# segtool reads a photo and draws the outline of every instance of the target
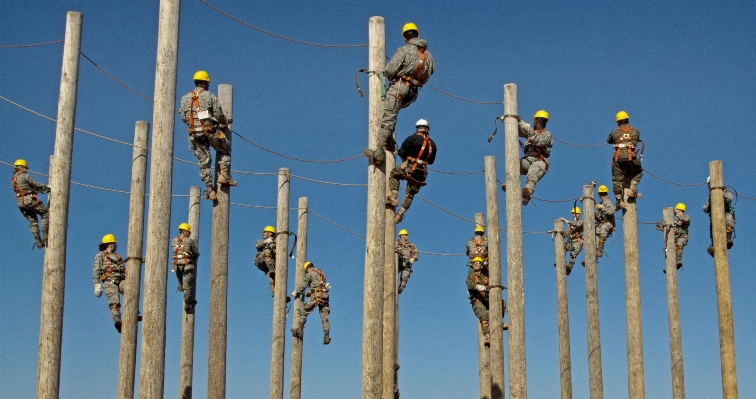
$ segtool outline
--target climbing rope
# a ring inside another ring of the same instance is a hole
[[[8,45],[0,45],[0,48],[4,49],[19,48],[23,48],[36,47],[49,45],[64,42],[63,38],[59,40],[48,42],[39,43],[31,44]]]
[[[301,44],[319,47],[338,48],[346,48],[367,47],[369,44],[325,44],[302,41],[279,35],[269,31],[267,31],[243,21],[221,10],[204,0],[200,0],[200,2],[217,12],[236,22],[260,32],[277,38]]]

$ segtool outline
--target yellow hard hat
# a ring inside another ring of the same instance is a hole
[[[580,208],[576,206],[572,209],[571,213],[576,214],[581,214],[581,212]]]
[[[191,231],[190,225],[187,223],[181,223],[178,227],[179,230],[182,230]]]
[[[102,244],[115,243],[117,243],[116,237],[112,234],[106,234],[102,239]]]
[[[408,235],[408,233],[406,229],[403,229],[399,231],[398,235]]]
[[[194,75],[194,79],[192,80],[199,81],[205,81],[209,83],[210,79],[209,75],[206,71],[202,70],[199,71],[197,71]]]
[[[478,256],[474,257],[471,261],[471,263],[480,262],[481,262],[482,264],[483,260],[481,257]]]
[[[686,211],[686,207],[684,203],[678,203],[675,208],[675,209],[680,210],[684,212]]]
[[[544,110],[540,110],[536,112],[533,118],[533,119],[538,118],[543,118],[547,120],[549,119],[549,117],[548,113]]]
[[[308,261],[304,263],[303,268],[305,270],[309,267],[314,267],[313,263]]]
[[[619,111],[616,115],[616,121],[624,120],[625,119],[629,119],[629,115],[623,110],[624,111]]]
[[[403,34],[408,31],[413,30],[417,31],[419,34],[419,30],[415,23],[409,22],[405,24],[402,29],[402,34]]]
[[[27,167],[28,169],[27,162],[23,159],[19,159],[14,162],[14,166],[18,166]]]
[[[266,232],[276,233],[275,232],[275,228],[272,226],[267,226],[261,231]]]
[[[485,232],[484,228],[481,226],[476,226],[474,232]]]
[[[599,185],[598,192],[601,193],[608,193],[608,187],[605,185],[601,185],[600,187]]]

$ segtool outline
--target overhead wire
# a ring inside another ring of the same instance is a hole
[[[243,140],[263,150],[278,156],[288,159],[301,162],[312,163],[336,163],[348,161],[356,159],[363,156],[360,154],[346,158],[330,160],[311,160],[293,157],[280,153],[274,151],[266,148],[248,139],[236,131],[232,130],[232,132]]]
[[[2,49],[23,48],[36,47],[43,46],[60,43],[64,42],[63,38],[61,40],[39,43],[28,44],[6,45],[0,45],[1,50]]]

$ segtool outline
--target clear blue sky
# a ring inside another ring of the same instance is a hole
[[[520,114],[526,118],[542,107],[550,113],[549,130],[559,139],[586,144],[603,143],[614,126],[615,112],[626,109],[646,144],[644,167],[665,178],[682,183],[703,183],[711,160],[724,160],[725,183],[746,196],[756,196],[750,117],[756,107],[755,57],[756,5],[740,2],[649,3],[483,2],[254,2],[215,0],[211,3],[251,24],[299,40],[339,44],[366,43],[369,16],[385,16],[387,55],[401,44],[400,28],[407,20],[417,23],[438,66],[429,83],[456,95],[482,101],[501,101],[504,83],[518,84]],[[359,154],[367,141],[367,99],[358,97],[352,80],[355,71],[367,66],[367,49],[317,48],[280,40],[235,23],[195,0],[182,2],[177,98],[192,88],[192,74],[200,68],[210,72],[213,92],[221,82],[234,85],[234,130],[272,150],[307,159],[337,159]],[[464,258],[422,255],[400,302],[400,390],[404,398],[472,398],[478,394],[476,320],[466,299]],[[119,337],[113,328],[105,298],[93,297],[90,268],[101,236],[113,232],[125,252],[129,195],[71,187],[60,397],[113,397],[116,393]],[[82,51],[105,69],[140,92],[153,97],[158,2],[75,1],[11,2],[0,3],[0,44],[37,43],[63,39],[66,10],[84,13]],[[310,214],[308,258],[323,269],[332,285],[332,344],[323,347],[317,314],[310,317],[305,340],[302,392],[305,397],[352,398],[360,396],[364,241]],[[687,398],[721,398],[719,344],[713,262],[708,255],[708,218],[700,209],[707,196],[706,188],[669,185],[646,174],[640,185],[639,221],[660,221],[663,207],[685,202],[693,219],[679,284]],[[253,265],[254,244],[263,226],[275,223],[275,210],[232,207],[230,232],[227,397],[268,397],[272,302],[265,278]],[[35,393],[42,252],[30,250],[33,241],[6,179],[0,239],[5,245],[0,261],[0,398],[28,398]],[[400,140],[412,132],[416,119],[427,119],[440,152],[434,167],[446,171],[482,171],[484,155],[496,155],[499,178],[503,180],[503,141],[501,131],[491,145],[485,141],[502,106],[467,104],[424,87],[417,102],[400,113],[396,131]],[[559,397],[559,371],[553,243],[548,235],[523,236],[528,393],[533,398]],[[645,378],[647,398],[672,397],[662,234],[642,224],[639,235]],[[752,218],[755,202],[741,198],[737,205],[737,240],[729,253],[740,397],[756,398],[756,301]],[[152,120],[152,104],[118,84],[81,58],[76,127],[131,143],[135,120]],[[622,231],[619,227],[598,268],[605,398],[627,398],[627,372]],[[48,116],[56,117],[61,64],[62,44],[24,49],[0,49],[1,95]],[[554,143],[551,170],[538,186],[537,198],[559,199],[579,197],[584,183],[610,184],[609,148],[580,148]],[[32,170],[47,172],[56,125],[0,100],[0,161],[26,158]],[[131,148],[75,132],[72,180],[129,191]],[[402,226],[421,250],[460,254],[472,233],[473,225],[416,199]],[[300,163],[278,157],[235,139],[232,169],[270,173],[287,166],[293,174],[335,182],[366,183],[365,159],[326,165]],[[363,235],[365,231],[366,188],[323,185],[296,179],[291,183],[291,204],[306,195],[313,210]],[[194,382],[196,398],[206,394],[211,203],[202,201]],[[466,218],[485,211],[484,176],[431,174],[420,195]],[[579,266],[568,279],[574,397],[588,397],[584,272]],[[169,274],[165,384],[166,398],[178,395],[181,298]],[[276,204],[276,177],[237,174],[231,201],[261,205]],[[536,202],[522,211],[525,231],[551,230],[555,218],[567,217],[572,203]],[[191,185],[200,185],[197,166],[174,163],[173,193],[187,194]],[[177,119],[174,155],[191,161],[183,124]],[[187,218],[187,198],[179,197],[172,203],[171,232]],[[290,353],[286,351],[287,393]]]

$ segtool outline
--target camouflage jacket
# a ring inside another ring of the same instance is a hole
[[[551,133],[547,130],[544,129],[539,131],[534,130],[528,122],[520,121],[518,125],[519,127],[519,137],[526,138],[526,141],[524,145],[524,155],[528,157],[543,158],[548,158],[550,155],[550,151],[553,144],[553,139]]]
[[[305,275],[301,283],[297,285],[296,291],[296,295],[302,295],[308,286],[310,289],[310,296],[317,294],[321,298],[328,298],[328,290],[326,287],[326,279],[324,273],[320,270],[312,267]]]
[[[117,253],[104,251],[100,251],[95,255],[93,266],[93,284],[99,284],[107,280],[107,281],[114,280],[115,282],[119,282],[126,277],[126,268],[121,258]]]
[[[734,199],[732,192],[725,188],[723,192],[725,207],[725,214],[729,213],[734,216],[735,211],[732,203]],[[703,211],[706,213],[710,213],[710,195],[703,207]]]
[[[607,222],[611,223],[612,226],[615,226],[615,211],[616,209],[612,202],[607,194],[601,201],[600,205],[602,205],[601,209],[597,208],[595,216],[597,226],[598,225]]]
[[[198,249],[195,243],[191,237],[184,237],[182,234],[177,237],[173,238],[171,244],[173,252],[174,265],[178,266],[195,265],[196,267],[196,262],[199,255]]]
[[[485,237],[477,235],[467,242],[466,251],[466,255],[471,259],[477,256],[481,257],[484,261],[487,260],[488,254],[488,245],[487,241]]]
[[[272,242],[266,243],[264,238],[260,240],[257,240],[255,245],[258,252],[255,258],[273,258],[275,261],[276,253],[276,243],[274,238]]]
[[[572,241],[579,240],[583,238],[583,222],[581,219],[576,221],[567,221],[568,227],[568,232],[565,240]]]
[[[194,121],[194,126],[202,126],[204,122],[209,120],[214,124],[221,123],[226,124],[227,120],[223,111],[220,103],[214,94],[197,86],[197,88],[184,95],[181,99],[181,105],[179,111],[182,121],[191,126],[189,118],[189,112],[191,107],[192,114]],[[192,106],[191,101],[195,92],[198,92],[199,108]],[[208,118],[200,120],[199,115],[203,111],[208,111]]]
[[[21,193],[26,194],[34,194],[42,192],[49,192],[49,187],[36,181],[25,172],[20,172],[15,174],[12,180],[13,189],[17,196],[20,196]]]
[[[399,256],[399,260],[400,264],[404,265],[408,263],[411,258],[417,261],[419,257],[419,252],[416,246],[412,243],[408,241],[402,244],[400,240],[396,240],[396,252]]]
[[[690,216],[684,213],[680,216],[675,218],[674,227],[676,235],[687,235],[688,233],[690,223],[691,219]]]
[[[640,132],[635,128],[627,124],[624,124],[611,132],[608,137],[607,143],[614,145],[615,150],[613,154],[613,159],[617,161],[630,161],[635,159],[633,149],[637,146],[640,139]]]
[[[434,72],[435,67],[433,58],[430,52],[426,50],[428,45],[426,40],[418,38],[413,38],[408,41],[406,45],[398,48],[385,68],[386,77],[390,80],[394,80],[404,76],[410,76],[418,80],[421,84],[425,84]],[[420,51],[424,52],[425,61],[422,68],[418,69],[420,61]]]
[[[471,301],[479,300],[483,301],[487,303],[489,299],[489,294],[487,290],[483,291],[476,290],[476,285],[482,285],[488,287],[489,283],[489,277],[482,272],[478,272],[472,271],[468,276],[466,280],[467,287]]]

